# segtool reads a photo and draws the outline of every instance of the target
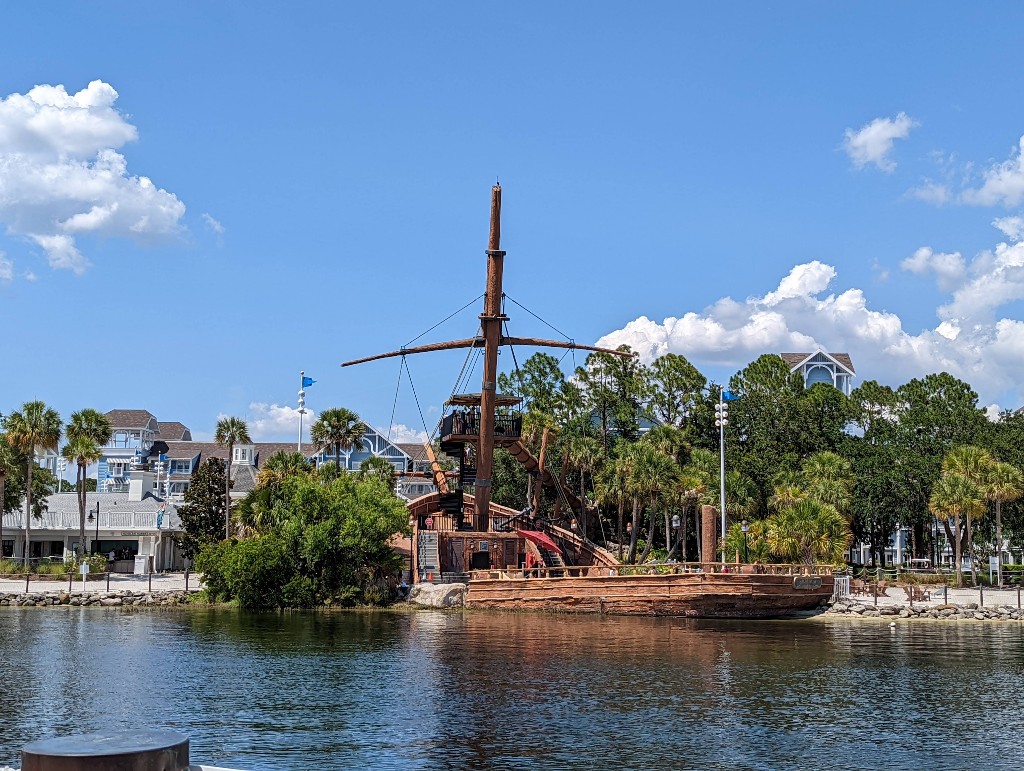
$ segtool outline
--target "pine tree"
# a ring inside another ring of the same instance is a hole
[[[195,473],[189,486],[184,495],[185,504],[178,509],[184,532],[178,539],[179,546],[186,557],[193,559],[206,544],[217,542],[224,531],[225,511],[225,477],[224,462],[218,458],[208,458]]]

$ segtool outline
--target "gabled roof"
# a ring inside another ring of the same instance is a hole
[[[161,422],[158,423],[158,438],[164,441],[192,441],[190,429],[180,422]]]
[[[169,459],[191,459],[201,454],[206,458],[211,457],[217,457],[223,460],[227,460],[227,447],[211,442],[168,441],[166,454]]]
[[[419,443],[396,443],[396,446],[404,452],[413,462],[424,462],[429,460],[424,445]]]
[[[110,492],[87,492],[87,509],[95,510],[96,503],[100,504],[103,512],[117,511],[156,512],[164,505],[164,501],[147,492],[141,501],[129,501],[129,493],[123,492],[118,493]],[[76,522],[79,513],[77,493],[54,493],[47,497],[47,509],[50,514],[73,514]],[[167,503],[168,508],[173,508],[173,504]]]
[[[158,426],[155,416],[146,409],[115,409],[107,412],[106,416],[110,422],[113,429],[140,429],[149,428],[156,430]]]
[[[829,358],[849,372],[851,374],[855,374],[855,370],[849,353],[829,353],[819,348],[818,350],[808,353],[783,353],[779,354],[786,362],[790,367],[791,370],[801,365],[809,359],[819,353]]]

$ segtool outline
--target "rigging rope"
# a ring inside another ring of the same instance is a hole
[[[405,356],[402,356],[402,362],[400,364],[393,405],[389,426],[387,440],[390,443],[392,432],[394,425],[394,420],[400,388],[402,376],[403,367]]]
[[[428,443],[432,442],[434,432],[428,432],[425,420],[412,377],[407,364],[405,355],[402,359],[404,366],[409,378],[412,392],[414,396],[423,427],[424,431],[428,436]]]
[[[418,340],[428,333],[446,322],[482,298],[485,294],[481,294],[474,298],[463,306],[448,316],[408,342],[403,348],[408,347],[412,343]]]
[[[571,338],[563,332],[529,309],[524,306],[513,298],[506,295],[507,299],[509,300],[519,307],[563,337],[568,341],[572,342]]]

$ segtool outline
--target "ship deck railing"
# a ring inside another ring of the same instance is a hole
[[[633,576],[656,576],[688,574],[778,575],[787,576],[832,576],[835,569],[832,565],[724,563],[687,562],[665,562],[611,567],[599,566],[570,566],[521,568],[510,566],[504,569],[496,569],[471,571],[470,580],[506,580],[536,578],[554,579],[577,578],[599,578]]]

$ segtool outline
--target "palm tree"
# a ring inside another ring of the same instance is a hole
[[[998,585],[1002,586],[1002,531],[1001,508],[1002,503],[1019,499],[1024,492],[1024,474],[1016,467],[1010,464],[1002,462],[995,462],[991,467],[986,478],[984,490],[986,497],[995,503],[996,530],[997,573]]]
[[[389,489],[394,490],[396,471],[395,466],[390,462],[384,458],[379,456],[372,456],[360,464],[358,472],[358,478],[363,479],[375,478],[379,479],[387,485]]]
[[[930,511],[947,522],[951,516],[954,520],[954,538],[955,579],[957,587],[963,587],[962,558],[962,548],[963,542],[960,536],[960,518],[962,513],[977,512],[984,509],[983,494],[976,484],[962,474],[954,473],[944,473],[933,487],[929,502]]]
[[[14,412],[6,418],[7,441],[10,446],[22,452],[26,457],[25,516],[26,539],[25,544],[24,563],[27,570],[30,565],[30,538],[32,507],[32,475],[37,451],[56,450],[61,436],[63,426],[59,414],[42,401],[36,400],[24,404],[20,410]]]
[[[834,507],[809,498],[797,502],[770,516],[765,525],[767,543],[773,552],[783,558],[798,561],[808,566],[813,565],[816,559],[824,559],[833,563],[841,562],[852,536],[846,520]]]
[[[0,433],[0,561],[5,557],[2,551],[3,537],[3,515],[6,513],[4,503],[6,499],[6,481],[8,476],[17,472],[18,458],[12,447],[8,443],[5,434]]]
[[[109,442],[112,434],[112,429],[109,419],[103,414],[94,409],[87,408],[72,414],[66,430],[68,443],[62,450],[63,457],[76,464],[76,491],[80,517],[79,526],[79,543],[82,557],[86,555],[86,518],[87,500],[86,483],[88,465],[98,462],[102,456],[102,446]]]
[[[322,452],[333,448],[336,463],[340,471],[340,453],[360,446],[367,429],[366,424],[362,422],[356,413],[346,408],[341,407],[328,409],[322,412],[311,428],[311,438]]]
[[[835,453],[827,451],[823,451],[814,454],[805,459],[801,465],[802,487],[807,494],[821,502],[831,505],[843,515],[849,510],[852,500],[853,481],[852,468],[849,461]]]
[[[636,461],[631,476],[630,484],[637,498],[646,497],[648,503],[650,524],[644,549],[639,562],[644,562],[648,557],[652,548],[656,532],[656,506],[659,495],[673,485],[678,473],[678,467],[672,459],[646,444],[640,443],[636,446]]]
[[[606,466],[598,480],[595,491],[597,499],[606,505],[614,503],[617,507],[618,516],[617,521],[618,558],[621,562],[623,558],[624,543],[623,539],[624,531],[624,516],[625,502],[628,495],[624,465],[620,458],[614,463]]]
[[[588,538],[588,510],[586,502],[586,474],[590,472],[592,484],[596,467],[600,464],[603,458],[603,449],[600,442],[595,438],[583,436],[573,436],[569,442],[568,453],[570,462],[578,469],[580,476],[580,481],[581,529],[584,538]]]
[[[228,456],[225,471],[225,540],[230,539],[230,506],[231,468],[233,461],[233,449],[235,444],[250,444],[252,440],[249,435],[247,425],[243,419],[235,417],[226,417],[218,420],[216,427],[215,442],[221,445],[226,445],[228,449]]]
[[[987,478],[994,461],[988,450],[970,445],[963,445],[955,448],[949,452],[943,460],[943,474],[958,474],[964,477],[977,487],[983,496]],[[973,505],[965,507],[966,519],[964,538],[968,546],[973,586],[977,584],[977,571],[974,558],[972,515],[983,516],[986,508],[983,503],[979,508]]]

